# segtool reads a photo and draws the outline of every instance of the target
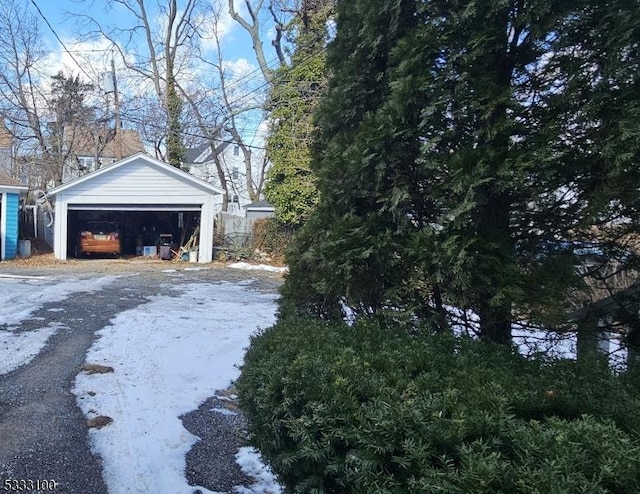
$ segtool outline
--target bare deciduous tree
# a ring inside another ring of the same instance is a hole
[[[216,81],[211,83],[209,88],[199,87],[181,87],[183,95],[195,120],[198,133],[204,136],[209,144],[213,161],[216,167],[219,183],[224,192],[223,210],[227,210],[228,199],[233,185],[227,178],[221,154],[223,140],[230,140],[240,147],[243,157],[246,189],[250,199],[254,201],[260,199],[263,189],[266,169],[264,165],[260,167],[256,176],[254,176],[254,157],[251,148],[247,143],[238,125],[238,118],[242,115],[262,108],[262,96],[250,88],[237,94],[237,84],[231,81],[225,67],[221,43],[220,22],[221,12],[212,10],[211,14],[214,20],[212,28],[216,54],[212,57],[201,55],[201,63],[214,71]]]
[[[142,0],[109,0],[106,4],[107,10],[123,9],[128,13],[131,23],[127,26],[109,25],[98,19],[84,15],[78,16],[86,21],[91,28],[86,37],[106,38],[119,53],[126,68],[152,87],[160,103],[165,115],[165,134],[162,142],[153,147],[160,158],[167,159],[172,164],[179,167],[183,156],[182,139],[182,101],[178,94],[178,74],[189,69],[200,31],[206,29],[207,18],[204,14],[209,4],[203,0],[187,0],[181,4],[176,0],[153,3],[152,8],[158,8],[157,12],[150,10],[152,2]]]
[[[89,90],[89,86],[82,83],[79,78],[68,77],[61,73],[54,77],[47,64],[47,54],[43,46],[43,35],[40,29],[39,18],[29,12],[22,1],[10,0],[0,3],[0,30],[3,34],[0,38],[0,117],[9,130],[20,158],[16,161],[21,169],[14,171],[35,188],[44,189],[50,183],[57,185],[62,183],[67,167],[74,168],[73,172],[78,172],[77,164],[70,159],[74,141],[77,137],[75,126],[69,125],[75,117],[73,113],[80,108],[76,104],[64,109],[60,105],[66,97],[71,97],[72,86],[56,85],[56,81],[76,81],[76,96]],[[51,96],[57,90],[57,96]]]

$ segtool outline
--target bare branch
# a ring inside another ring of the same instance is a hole
[[[250,22],[243,18],[235,9],[234,0],[228,0],[229,13],[234,20],[239,23],[241,27],[247,31],[251,37],[253,49],[255,54],[261,71],[267,82],[271,83],[274,76],[274,71],[269,66],[266,60],[263,44],[260,33],[260,22],[257,13],[263,8],[263,0],[259,0],[254,8],[251,4],[250,0],[245,0],[245,4],[251,20]]]
[[[286,59],[283,52],[282,47],[282,37],[286,27],[284,23],[280,21],[273,7],[273,4],[269,4],[269,11],[271,14],[275,24],[276,35],[272,43],[276,51],[280,65],[286,65]]]

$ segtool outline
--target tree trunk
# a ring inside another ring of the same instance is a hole
[[[491,307],[487,304],[479,310],[480,324],[480,330],[481,338],[491,342],[506,345],[511,344],[511,307],[503,305],[496,307]]]
[[[504,275],[514,263],[514,245],[510,230],[510,210],[511,206],[509,197],[503,192],[495,191],[493,182],[480,187],[479,197],[485,198],[485,203],[478,206],[477,226],[478,258],[475,270],[479,271],[475,277],[475,288],[478,292],[478,314],[480,318],[480,333],[482,338],[493,342],[506,345],[511,343],[512,301],[507,295],[511,288],[511,284],[517,282]]]
[[[223,191],[222,204],[222,211],[225,212],[228,210],[228,185],[227,181],[220,159],[220,157],[217,151],[215,142],[212,138],[210,142],[210,147],[218,175],[220,181],[220,185]]]
[[[508,51],[507,35],[509,8],[505,8],[491,19],[487,32],[493,34],[489,38],[495,43],[488,52],[487,60],[478,59],[472,73],[477,72],[479,78],[486,77],[488,84],[486,95],[491,103],[486,106],[489,111],[486,121],[479,119],[479,145],[486,149],[488,170],[482,174],[487,181],[477,188],[477,251],[477,268],[480,272],[476,279],[479,301],[480,332],[482,338],[497,343],[507,345],[511,343],[512,302],[507,295],[513,282],[505,274],[514,263],[514,242],[511,236],[510,218],[511,212],[511,199],[500,182],[508,155],[511,137],[509,130],[508,104],[503,95],[511,89],[511,80],[514,68],[512,59]]]

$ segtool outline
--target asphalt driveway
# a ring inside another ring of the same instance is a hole
[[[29,363],[0,376],[0,487],[21,487],[13,481],[32,481],[30,492],[50,492],[51,482],[46,483],[44,489],[37,489],[39,480],[55,481],[55,492],[86,494],[108,492],[103,478],[101,458],[95,456],[90,448],[86,418],[79,408],[72,390],[74,381],[83,364],[88,350],[96,339],[96,332],[105,327],[117,315],[145,303],[151,295],[172,295],[172,283],[212,283],[252,279],[251,289],[275,293],[281,283],[281,275],[264,272],[245,272],[229,269],[223,265],[189,266],[185,263],[90,260],[32,265],[25,263],[0,263],[0,283],[3,276],[50,277],[52,283],[68,279],[88,281],[107,275],[115,277],[106,288],[95,291],[83,291],[72,293],[63,300],[43,303],[17,326],[10,329],[13,333],[28,332],[44,325],[59,325],[60,329],[52,336],[39,354]],[[191,485],[199,485],[213,491],[231,492],[234,486],[250,484],[250,480],[242,474],[233,456],[242,443],[243,418],[239,415],[213,413],[222,404],[217,397],[213,396],[198,409],[181,418],[186,429],[202,439],[187,455],[186,477]],[[167,277],[168,270],[173,272],[172,278]],[[0,331],[8,331],[0,323]]]

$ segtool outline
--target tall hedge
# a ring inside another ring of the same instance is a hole
[[[507,349],[476,341],[440,335],[408,333],[404,327],[385,327],[366,320],[353,326],[289,318],[255,337],[247,354],[238,383],[241,406],[248,419],[252,442],[277,474],[289,493],[398,493],[417,492],[468,493],[640,493],[640,404],[633,378],[612,375],[606,368],[567,361],[527,360]]]

